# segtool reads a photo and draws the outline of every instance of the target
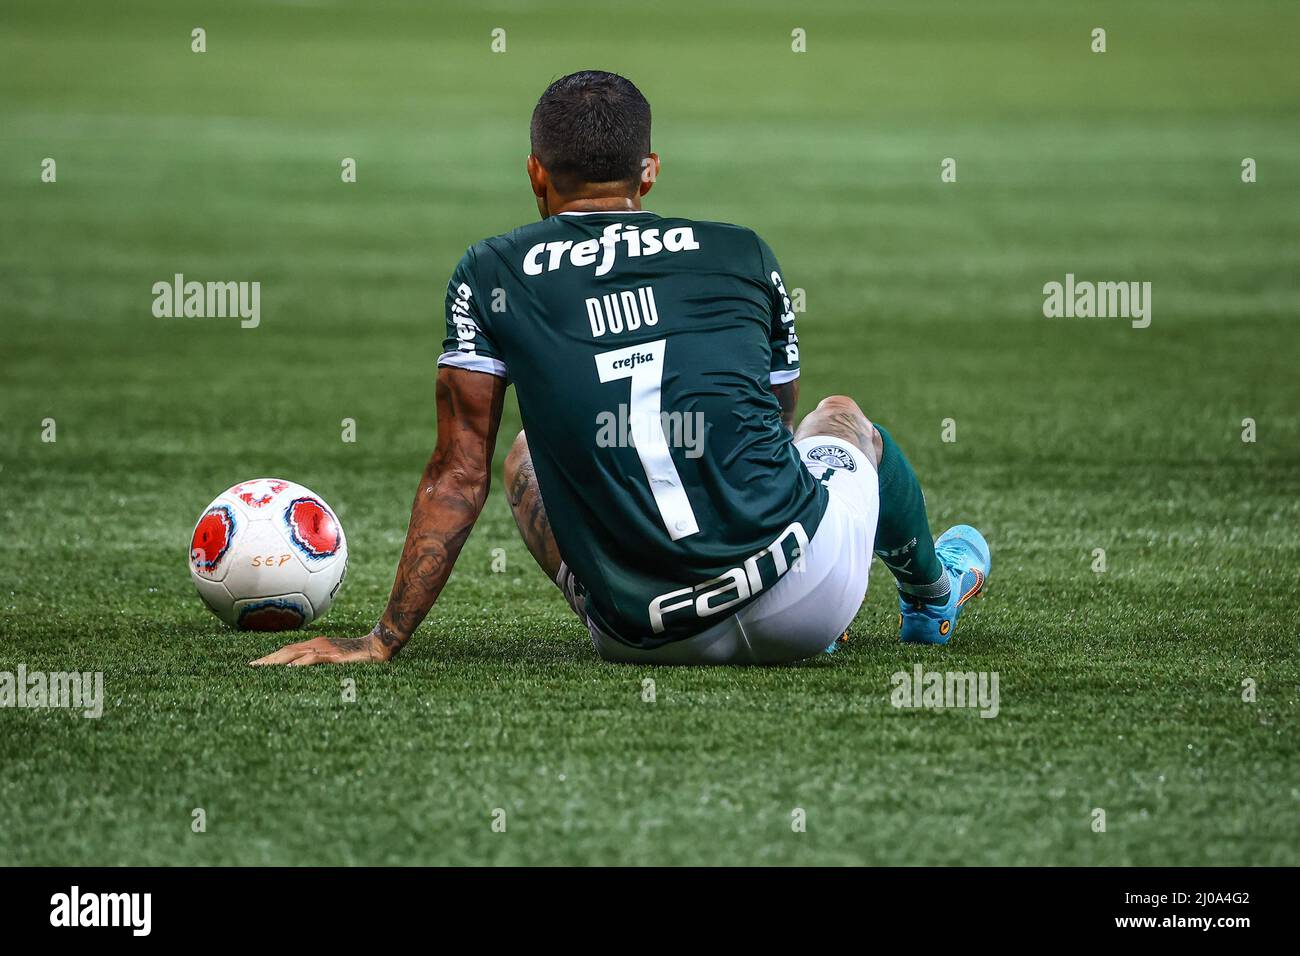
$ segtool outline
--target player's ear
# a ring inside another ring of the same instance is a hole
[[[639,187],[639,195],[644,196],[650,191],[658,177],[660,170],[660,161],[657,153],[651,152],[642,162],[641,181]]]
[[[539,199],[546,196],[549,177],[545,169],[532,153],[527,157],[527,171],[533,193]]]

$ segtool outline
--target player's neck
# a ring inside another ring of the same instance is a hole
[[[593,197],[557,198],[554,202],[548,204],[548,213],[553,216],[565,212],[621,212],[641,210],[640,195],[632,196],[609,196]]]

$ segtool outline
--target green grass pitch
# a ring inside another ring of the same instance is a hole
[[[82,3],[6,0],[0,25],[0,670],[102,670],[107,710],[97,721],[54,710],[0,709],[0,864],[814,864],[1294,864],[1300,861],[1300,615],[1300,393],[1295,336],[1300,289],[1300,81],[1292,49],[1300,14],[1294,2],[938,3],[604,3],[596,13],[559,3]],[[523,172],[529,111],[551,78],[587,66],[626,72],[651,99],[664,169],[648,209],[752,225],[776,248],[789,285],[804,289],[802,409],[843,391],[894,432],[921,474],[936,531],[967,519],[986,531],[995,555],[990,586],[946,650],[900,647],[891,580],[880,564],[848,649],[802,666],[770,670],[625,668],[598,664],[585,633],[524,552],[498,484],[440,603],[406,652],[389,667],[252,669],[244,665],[281,641],[227,631],[199,603],[185,568],[187,537],[200,508],[234,481],[270,473],[306,483],[337,508],[351,541],[351,577],[318,633],[362,634],[386,599],[418,474],[434,442],[433,385],[445,281],[465,245],[535,217]],[[174,275],[262,282],[262,324],[153,318],[151,285]],[[919,662],[928,669],[999,672],[1000,715],[890,707],[890,676]],[[1152,324],[1042,317],[1042,285],[1065,277],[1152,282]],[[1107,52],[1090,52],[1092,28],[1107,29]],[[940,162],[957,159],[957,182],[940,182]],[[341,182],[342,158],[357,160],[357,183]],[[193,28],[206,29],[207,53],[191,52]],[[793,29],[806,29],[807,53],[791,52]],[[1257,161],[1257,183],[1241,182],[1244,158]],[[341,442],[342,419],[356,420],[356,443]],[[57,161],[57,182],[41,182],[43,159]]]

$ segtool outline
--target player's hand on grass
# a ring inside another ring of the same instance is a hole
[[[340,638],[320,637],[288,645],[273,653],[251,662],[252,666],[269,665],[302,666],[325,663],[336,664],[362,662],[379,662],[389,660],[395,652],[395,647],[380,640],[373,633],[359,638]]]

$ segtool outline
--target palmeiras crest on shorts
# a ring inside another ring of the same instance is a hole
[[[234,535],[236,521],[233,509],[226,505],[218,505],[211,508],[201,517],[194,530],[191,543],[190,555],[194,568],[201,572],[211,572],[216,568],[229,549]]]
[[[816,446],[805,453],[807,457],[825,466],[838,469],[844,469],[851,472],[856,470],[857,466],[856,461],[849,452],[838,446],[826,444]]]
[[[300,497],[291,501],[284,511],[284,519],[293,544],[310,559],[320,560],[336,554],[342,542],[340,526],[331,513],[318,498]]]

